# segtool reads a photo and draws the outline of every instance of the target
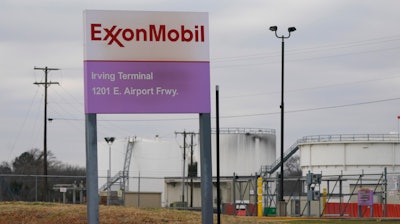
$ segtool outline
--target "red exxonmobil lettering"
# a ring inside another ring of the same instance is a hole
[[[103,25],[99,23],[90,24],[91,41],[107,41],[109,45],[116,44],[121,47],[125,47],[124,42],[134,41],[155,42],[164,42],[168,41],[173,42],[205,42],[205,30],[204,25],[196,25],[191,28],[184,27],[186,26],[181,24],[180,29],[171,29],[166,26],[168,25],[157,25],[151,24],[146,28],[137,28],[133,29],[129,28],[120,28],[116,25],[109,27],[103,27]]]

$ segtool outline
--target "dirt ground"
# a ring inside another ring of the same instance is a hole
[[[68,205],[53,203],[45,203],[12,202],[4,202],[0,204],[0,224],[14,223],[39,224],[82,224],[87,223],[87,209],[85,205]],[[125,223],[134,224],[149,223],[153,224],[158,223],[194,224],[201,223],[201,213],[199,212],[174,210],[168,209],[140,209],[132,207],[110,206],[99,206],[99,223],[116,224],[121,224]],[[267,222],[255,222],[252,219],[229,216],[222,215],[222,223],[269,223]]]
[[[16,223],[21,224],[83,224],[87,223],[87,209],[85,205],[68,205],[53,203],[43,203],[39,202],[35,203],[21,202],[0,202],[0,224],[12,224]],[[201,223],[201,213],[199,212],[174,210],[170,209],[140,209],[132,207],[112,206],[99,206],[99,223],[112,224],[143,224],[141,223],[155,224],[159,223],[166,224],[197,224]],[[370,223],[382,221],[386,223],[399,223],[400,220],[378,220],[374,219],[370,220],[362,219],[347,220],[337,219],[317,219],[269,217],[238,217],[225,215],[221,215],[221,223],[226,224],[250,224],[279,223],[339,223],[343,224],[348,223]],[[216,218],[214,214],[214,223],[217,223]]]

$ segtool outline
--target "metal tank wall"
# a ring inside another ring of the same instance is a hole
[[[276,141],[275,130],[271,129],[257,129],[235,128],[220,129],[220,176],[233,176],[233,172],[241,176],[246,176],[255,175],[255,173],[260,171],[261,166],[272,164],[276,159]],[[213,131],[212,138],[212,144],[213,176],[216,176],[216,135]],[[199,158],[199,152],[197,149],[196,154],[196,158]],[[200,165],[198,169],[200,172]]]
[[[146,139],[137,137],[135,141],[130,165],[129,176],[131,177],[129,180],[129,191],[137,191],[139,187],[139,173],[141,177],[140,182],[140,190],[147,192],[162,192],[164,188],[164,177],[173,176],[182,176],[182,148],[181,150],[176,142],[172,140],[152,139]],[[123,170],[127,141],[127,139],[120,139],[113,143],[111,147],[112,172],[112,176]],[[99,186],[105,183],[108,169],[108,146],[104,143],[100,142],[98,151],[99,163]]]
[[[221,129],[220,134],[220,176],[232,176],[234,172],[241,176],[253,175],[260,170],[261,166],[272,164],[276,159],[276,141],[275,130],[267,129],[228,128],[230,129]],[[183,149],[180,140],[172,139],[148,139],[136,137],[130,167],[130,176],[138,177],[140,172],[141,177],[152,177],[156,178],[169,177],[178,177],[182,176]],[[123,169],[127,138],[116,140],[111,146],[111,154],[112,176]],[[105,141],[99,141],[98,146],[99,182],[100,186],[105,183],[108,169],[109,148]],[[198,163],[197,175],[200,176],[200,158],[198,134],[194,140],[194,161]],[[213,176],[216,176],[216,135],[214,131],[212,134],[212,146]],[[186,154],[185,173],[187,176],[188,172],[187,166],[190,162],[190,149],[186,148]],[[137,190],[137,179],[130,180],[130,190]],[[159,187],[148,186],[140,190],[154,191],[160,189]],[[190,145],[190,138],[185,141]],[[141,184],[145,183],[143,178]]]
[[[316,173],[322,173],[326,175],[350,174],[361,171],[368,172],[382,172],[383,168],[387,167],[388,171],[400,171],[400,148],[398,135],[386,134],[378,135],[366,134],[364,135],[340,135],[318,136],[312,136],[304,137],[299,145],[300,157],[300,165],[304,175],[309,171]]]
[[[165,140],[156,138],[154,139],[148,139],[136,137],[135,139],[130,166],[128,187],[127,191],[132,192],[162,192],[162,199],[161,206],[166,206],[164,198],[164,177],[175,176],[182,176],[182,151],[176,141],[172,139]],[[111,146],[112,176],[123,170],[123,169],[128,138],[117,139]],[[108,167],[108,145],[103,142],[99,142],[98,147],[99,177],[99,187],[106,183],[107,179],[106,179]],[[116,184],[111,188],[116,191],[120,190],[120,185]]]
[[[324,180],[331,180],[330,187],[328,181],[323,181],[319,187],[320,192],[325,188],[332,194],[343,194],[343,198],[333,197],[328,200],[331,202],[341,202],[350,200],[352,198],[353,202],[357,199],[356,195],[352,197],[348,195],[354,191],[354,185],[359,189],[361,185],[366,188],[375,189],[386,167],[388,174],[388,192],[389,190],[388,202],[393,201],[393,196],[399,189],[395,184],[394,177],[399,177],[400,167],[400,146],[399,142],[400,138],[397,134],[340,134],[336,135],[329,135],[307,136],[298,140],[300,160],[300,166],[304,176],[309,172],[316,174],[322,174]],[[374,196],[374,201],[379,202],[383,200],[379,194]],[[338,182],[339,179],[343,181]]]

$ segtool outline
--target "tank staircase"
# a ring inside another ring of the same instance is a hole
[[[281,163],[281,158],[278,158],[275,162],[270,165],[262,166],[261,169],[261,175],[265,177],[272,174],[276,171],[277,171],[280,166],[281,166],[282,162]],[[283,161],[284,162],[285,162],[298,151],[299,147],[299,144],[303,142],[303,140],[301,139],[299,139],[288,149],[284,152]]]
[[[336,135],[325,135],[307,136],[297,140],[289,149],[284,152],[284,156],[283,161],[286,162],[292,155],[296,153],[299,148],[299,145],[306,143],[315,143],[338,142],[395,142],[399,142],[399,134],[338,134]],[[281,165],[281,158],[278,158],[275,162],[268,166],[262,166],[260,172],[263,177],[267,177],[269,175],[273,174]]]
[[[106,191],[119,181],[122,182],[121,185],[121,190],[126,191],[124,190],[129,190],[129,170],[131,162],[132,154],[133,154],[134,142],[135,141],[133,138],[129,138],[128,141],[125,155],[125,159],[123,169],[123,171],[120,171],[112,177],[111,177],[109,181],[108,181],[100,187],[100,191]]]
[[[125,172],[124,171],[120,171],[112,177],[111,178],[109,182],[107,182],[100,187],[100,191],[105,191],[119,181],[125,179],[123,178],[127,178],[128,174],[124,175]]]

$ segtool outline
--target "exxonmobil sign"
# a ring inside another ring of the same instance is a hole
[[[84,26],[85,60],[97,60],[130,61],[134,60],[147,61],[209,61],[208,13],[200,12],[176,12],[142,11],[125,11],[103,10],[86,10],[84,13]]]
[[[170,12],[136,11],[89,10],[83,12],[84,20],[84,55],[85,113],[209,113],[211,109],[210,100],[210,75],[208,25],[208,12]]]
[[[141,41],[145,42],[149,41],[150,42],[167,42],[165,41],[174,42],[205,42],[205,32],[204,25],[195,25],[191,28],[181,24],[179,28],[173,28],[168,26],[164,24],[160,25],[151,24],[147,27],[141,28],[133,28],[119,27],[118,25],[114,25],[110,27],[106,27],[99,23],[90,24],[90,33],[92,41],[105,41],[109,45],[115,44],[121,47],[125,47],[124,42],[136,41],[137,42]]]

